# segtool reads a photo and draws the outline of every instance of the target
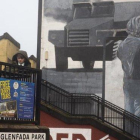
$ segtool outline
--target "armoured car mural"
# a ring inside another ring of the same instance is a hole
[[[56,69],[61,71],[62,70],[66,70],[68,67],[68,59],[66,58],[70,57],[75,61],[82,61],[83,67],[86,69],[93,69],[94,63],[96,61],[102,61],[103,59],[103,44],[106,38],[106,37],[127,36],[127,34],[125,30],[128,19],[117,21],[114,20],[115,12],[115,5],[113,1],[108,1],[90,2],[86,2],[81,1],[77,2],[73,2],[73,17],[72,21],[67,24],[64,28],[64,30],[54,31],[49,31],[49,41],[54,44],[55,47]],[[112,61],[114,57],[113,54],[113,44],[108,44],[106,48],[106,60],[108,61]],[[132,15],[128,16],[131,17]]]
[[[43,72],[43,77],[46,77],[46,80],[72,93],[91,93],[98,94],[102,93],[102,78],[103,76],[101,71],[95,71],[96,67],[103,59],[103,45],[106,37],[111,37],[115,38],[119,36],[124,36],[123,39],[127,37],[126,29],[126,25],[129,19],[140,14],[140,1],[130,1],[125,0],[117,1],[118,0],[110,1],[105,1],[77,0],[68,0],[67,2],[64,0],[59,1],[55,0],[50,1],[48,0],[44,0],[43,37],[42,36],[43,43],[42,47],[41,62],[42,67],[44,67]],[[120,61],[117,59],[113,60],[116,56],[117,49],[114,45],[114,41],[113,40],[106,42],[106,55],[105,60],[107,61],[106,66],[106,76],[105,89],[106,99],[122,107],[124,106],[123,99],[124,98],[123,91],[123,73]],[[48,51],[48,57],[44,63],[43,57],[45,49]],[[73,61],[70,60],[71,57]]]

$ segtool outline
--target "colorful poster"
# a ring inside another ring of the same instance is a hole
[[[34,83],[32,83],[21,81],[8,79],[2,78],[0,78],[0,117],[13,117],[19,119],[33,119],[34,113],[34,95],[35,89],[34,91],[35,86]]]

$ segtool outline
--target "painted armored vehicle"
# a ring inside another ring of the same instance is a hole
[[[115,5],[113,1],[106,1],[102,2],[92,2],[94,3],[86,2],[81,2],[73,3],[73,20],[67,24],[64,28],[64,30],[55,30],[49,31],[49,41],[54,44],[55,48],[56,64],[56,70],[63,71],[67,69],[68,67],[68,57],[70,57],[75,61],[82,61],[83,66],[86,70],[93,69],[95,60],[96,61],[102,61],[103,59],[103,46],[104,42],[107,37],[126,36],[127,36],[127,34],[125,30],[127,21],[122,19],[122,21],[116,22],[114,20]],[[113,52],[113,44],[106,46],[106,61],[111,61],[114,59]]]

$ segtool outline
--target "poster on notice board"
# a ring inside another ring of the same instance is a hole
[[[34,99],[35,85],[36,84],[22,81],[8,79],[2,78],[0,78],[0,117],[4,117],[22,119],[33,119],[34,113]]]

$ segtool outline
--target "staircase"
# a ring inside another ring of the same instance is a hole
[[[67,123],[85,124],[92,125],[97,128],[107,133],[109,133],[113,135],[120,140],[132,140],[132,139],[136,140],[140,139],[140,118],[132,114],[113,104],[105,100],[104,100],[98,96],[93,94],[72,94],[48,82],[44,80],[42,80],[42,84],[41,89],[42,87],[41,100],[41,107],[43,111],[45,111],[50,114]]]

